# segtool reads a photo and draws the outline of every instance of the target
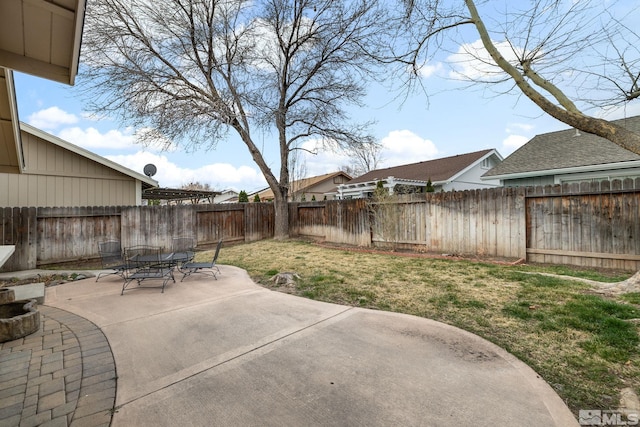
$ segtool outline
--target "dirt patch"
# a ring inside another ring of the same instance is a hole
[[[57,274],[43,275],[39,274],[35,276],[20,279],[0,280],[0,287],[4,286],[8,287],[26,285],[36,283],[44,283],[45,287],[53,286],[77,280],[81,280],[89,276],[80,273],[66,274]]]

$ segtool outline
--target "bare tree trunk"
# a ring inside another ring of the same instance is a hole
[[[640,270],[628,279],[620,282],[614,283],[609,283],[595,282],[595,290],[600,293],[609,294],[622,294],[634,292],[640,292]]]
[[[286,198],[283,198],[282,194],[274,193],[274,206],[275,212],[274,235],[274,239],[279,240],[283,240],[289,238],[289,215],[288,202]]]
[[[533,274],[554,277],[582,282],[590,285],[594,292],[606,295],[617,295],[635,292],[640,292],[640,270],[632,276],[624,281],[612,283],[595,281],[590,279],[547,273],[538,272],[530,274]]]

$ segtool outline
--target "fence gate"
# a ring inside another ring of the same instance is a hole
[[[577,265],[587,267],[632,270],[640,270],[640,180],[625,179],[599,182],[586,182],[552,186],[528,188],[526,196],[526,250],[528,262]]]

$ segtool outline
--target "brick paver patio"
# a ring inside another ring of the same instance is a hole
[[[96,325],[81,317],[53,307],[39,306],[41,314],[41,325],[39,331],[23,338],[0,344],[0,427],[9,426],[29,427],[34,426],[109,426],[113,414],[116,392],[116,369],[110,346],[103,333]]]

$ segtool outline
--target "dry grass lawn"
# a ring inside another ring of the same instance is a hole
[[[246,269],[256,282],[276,290],[318,300],[374,309],[399,312],[438,320],[478,334],[511,352],[533,368],[553,387],[575,413],[580,409],[617,408],[621,390],[630,387],[640,396],[640,341],[639,337],[640,295],[634,294],[616,299],[607,299],[591,293],[587,285],[577,281],[534,274],[540,272],[579,276],[602,281],[619,281],[630,275],[570,269],[565,267],[517,266],[362,252],[323,247],[308,242],[267,240],[254,243],[223,247],[218,262]],[[276,286],[269,279],[278,272],[295,272],[301,277],[294,286]],[[198,258],[210,260],[211,253],[199,253]]]

